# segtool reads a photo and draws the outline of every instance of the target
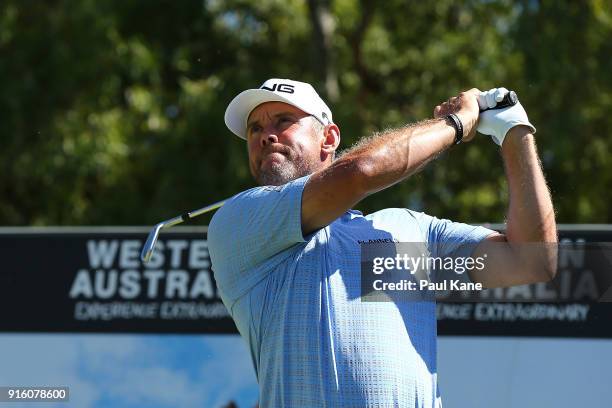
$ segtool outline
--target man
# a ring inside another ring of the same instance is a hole
[[[210,254],[220,296],[248,344],[260,387],[261,407],[433,407],[442,406],[437,385],[436,354],[436,319],[434,302],[363,302],[360,295],[360,242],[380,239],[389,242],[423,242],[435,256],[456,256],[459,246],[477,244],[473,257],[493,251],[496,258],[481,270],[471,270],[469,278],[490,288],[550,280],[555,267],[553,260],[535,267],[516,254],[510,244],[525,242],[557,242],[554,212],[535,149],[534,129],[520,104],[503,110],[479,113],[479,104],[490,108],[506,94],[503,88],[482,93],[474,88],[435,107],[433,120],[388,131],[364,140],[337,159],[333,158],[340,141],[340,128],[333,122],[331,111],[309,84],[283,79],[269,79],[258,89],[243,91],[228,105],[224,120],[231,131],[246,140],[251,173],[260,186],[236,195],[217,212],[210,225],[208,236]],[[510,201],[505,235],[483,228],[456,223],[404,209],[386,209],[367,216],[351,209],[359,200],[409,177],[444,150],[461,141],[470,142],[478,129],[492,136],[501,147],[509,185]]]

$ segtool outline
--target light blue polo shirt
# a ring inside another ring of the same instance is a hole
[[[257,187],[236,195],[215,214],[209,226],[208,241],[213,270],[221,297],[250,349],[260,389],[260,407],[441,407],[437,383],[436,354],[436,315],[434,302],[365,302],[360,299],[360,241],[425,242],[432,256],[450,256],[462,244],[478,242],[494,232],[485,228],[452,222],[405,209],[386,209],[364,217],[359,211],[349,211],[328,226],[304,237],[301,231],[301,198],[308,176],[279,187]]]

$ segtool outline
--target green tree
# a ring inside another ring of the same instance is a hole
[[[6,0],[0,4],[0,147],[0,223],[7,225],[125,225],[148,224],[223,198],[254,185],[248,171],[245,144],[224,128],[224,109],[234,95],[271,77],[287,77],[312,82],[330,102],[345,148],[371,132],[429,118],[435,105],[462,90],[476,86],[484,89],[499,85],[515,89],[538,129],[538,142],[561,222],[612,222],[610,202],[612,172],[610,155],[612,87],[611,50],[612,11],[605,0],[585,2],[440,0],[435,2],[354,0],[288,0],[126,1],[58,0],[47,2]],[[500,150],[483,136],[474,142],[453,148],[420,174],[359,204],[365,212],[392,206],[409,207],[467,222],[503,221],[507,199]]]

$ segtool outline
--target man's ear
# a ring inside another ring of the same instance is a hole
[[[340,130],[336,124],[332,123],[325,126],[324,131],[324,136],[321,147],[323,153],[329,155],[334,153],[338,147],[340,143]]]

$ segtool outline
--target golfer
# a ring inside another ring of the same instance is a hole
[[[472,246],[474,258],[495,248],[496,254],[481,270],[471,270],[466,278],[492,288],[550,280],[556,268],[552,260],[543,269],[529,266],[513,253],[512,244],[526,242],[557,242],[554,211],[536,151],[534,129],[520,103],[508,108],[481,112],[480,108],[493,107],[508,92],[502,88],[482,92],[473,88],[435,107],[433,119],[373,135],[336,158],[341,132],[326,104],[310,84],[286,79],[268,79],[260,88],[243,91],[231,101],[224,115],[229,130],[246,141],[250,171],[260,186],[233,196],[213,217],[208,232],[210,256],[220,295],[250,349],[260,389],[260,407],[440,407],[442,403],[437,383],[435,302],[363,302],[360,296],[360,242],[422,242],[434,257],[457,256],[458,249]],[[388,208],[366,216],[351,208],[367,196],[407,179],[445,150],[474,140],[477,130],[492,137],[501,148],[510,196],[505,236],[486,228],[448,221],[408,209]]]

